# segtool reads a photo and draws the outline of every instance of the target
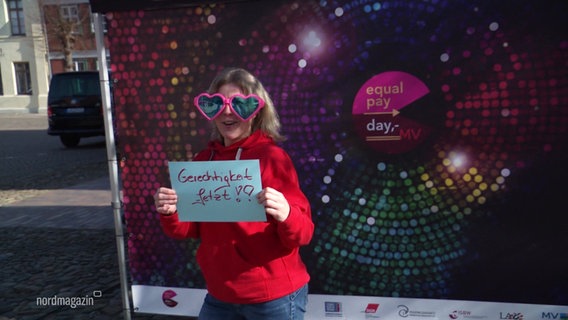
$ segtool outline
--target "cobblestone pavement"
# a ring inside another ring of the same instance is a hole
[[[117,244],[115,234],[107,163],[103,161],[89,166],[80,172],[70,172],[50,173],[50,178],[31,179],[25,183],[26,188],[13,188],[3,185],[0,191],[0,289],[0,320],[67,319],[124,319],[126,313],[123,309],[118,263]],[[93,297],[86,306],[51,306],[47,299],[54,297]],[[194,318],[157,315],[147,315],[129,312],[130,318],[143,320],[188,319]]]

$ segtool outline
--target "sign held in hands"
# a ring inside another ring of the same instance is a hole
[[[257,202],[256,196],[262,189],[259,160],[231,160],[225,161],[169,162],[169,169],[172,186],[178,195],[177,209],[180,221],[223,222],[266,221],[266,215],[263,206]]]

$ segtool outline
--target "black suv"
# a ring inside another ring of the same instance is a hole
[[[79,144],[81,138],[104,135],[105,131],[99,75],[99,71],[83,71],[79,72],[69,72],[54,74],[50,82],[48,97],[48,127],[47,134],[55,136],[59,136],[63,145],[70,148],[75,147]]]

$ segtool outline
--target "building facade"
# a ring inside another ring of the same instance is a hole
[[[48,57],[52,74],[68,71],[75,71],[98,70],[95,34],[93,17],[91,11],[89,0],[43,0],[43,4],[44,20],[48,46]]]
[[[98,70],[98,64],[94,25],[89,0],[0,0],[0,111],[39,113],[45,112],[47,108],[47,94],[51,75],[67,71]]]
[[[37,113],[46,108],[47,101],[49,66],[47,58],[48,51],[38,0],[0,0],[0,111],[11,111]]]

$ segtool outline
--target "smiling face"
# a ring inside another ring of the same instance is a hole
[[[223,138],[225,146],[228,146],[249,136],[252,132],[252,122],[255,117],[252,118],[247,121],[241,121],[231,110],[228,105],[225,105],[223,110],[219,116],[213,120],[219,132]],[[243,94],[239,87],[233,84],[225,84],[220,87],[218,92],[225,97],[229,98],[236,94]]]

